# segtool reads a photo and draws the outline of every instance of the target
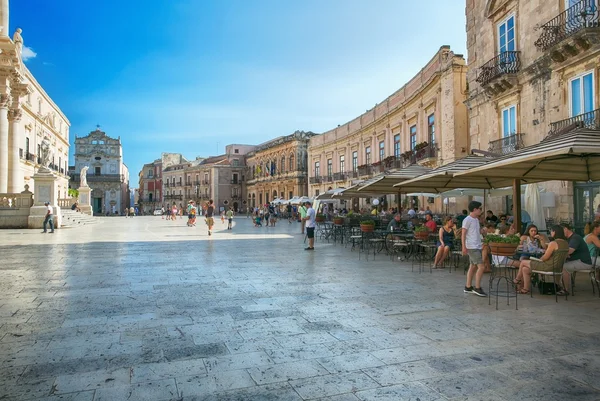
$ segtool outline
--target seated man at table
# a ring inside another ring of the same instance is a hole
[[[558,295],[568,295],[571,289],[571,274],[581,270],[592,270],[592,262],[590,253],[586,241],[584,241],[582,237],[572,231],[572,227],[568,224],[563,224],[564,232],[569,244],[569,256],[563,267],[563,281],[565,288],[564,290],[559,292]]]
[[[425,219],[426,221],[424,225],[428,228],[429,232],[436,232],[437,228],[437,224],[436,223],[433,219],[433,215],[432,214],[429,210],[425,215]]]
[[[399,214],[395,214],[394,218],[390,221],[387,227],[387,230],[390,231],[400,231],[401,227],[401,215]]]

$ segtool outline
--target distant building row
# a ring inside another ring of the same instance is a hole
[[[298,131],[290,135],[283,136],[256,146],[236,144],[227,145],[225,154],[206,158],[197,158],[191,161],[186,160],[181,154],[163,153],[160,159],[144,165],[139,174],[139,182],[137,203],[145,214],[169,205],[185,206],[190,199],[203,204],[212,198],[219,211],[230,207],[239,212],[245,212],[250,208],[258,206],[276,199],[307,195],[308,188],[307,165],[307,156],[308,140],[316,134]]]

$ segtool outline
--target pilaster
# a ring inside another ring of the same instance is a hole
[[[8,179],[9,171],[8,173],[9,159],[9,138],[8,105],[10,101],[10,96],[7,94],[0,94],[0,193],[8,193]]]
[[[21,137],[20,128],[20,123],[22,116],[22,110],[19,108],[9,110],[7,114],[10,127],[10,133],[8,141],[8,193],[17,193],[22,190],[23,182],[22,171],[20,167],[19,146]]]

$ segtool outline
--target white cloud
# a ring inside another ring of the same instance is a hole
[[[24,46],[22,50],[22,60],[25,62],[36,57],[37,55],[38,54],[29,47],[25,46]]]

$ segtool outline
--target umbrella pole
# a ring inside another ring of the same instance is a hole
[[[513,182],[513,221],[518,235],[520,235],[521,231],[521,183],[519,179],[515,179]]]
[[[483,192],[483,209],[482,214],[486,215],[485,214],[487,209],[486,206],[486,189],[484,189]]]
[[[397,206],[397,210],[399,214],[401,210],[402,201],[401,203],[401,197],[402,191],[400,190],[398,191]]]

